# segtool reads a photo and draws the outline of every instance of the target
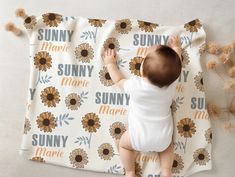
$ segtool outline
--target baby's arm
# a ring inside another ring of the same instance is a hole
[[[102,56],[103,61],[106,66],[110,76],[114,83],[122,89],[123,89],[124,82],[126,79],[122,73],[120,71],[117,66],[117,60],[115,51],[112,49],[107,49]]]
[[[169,40],[169,44],[174,51],[179,55],[181,61],[182,63],[182,53],[181,44],[180,40],[178,36],[171,36]]]

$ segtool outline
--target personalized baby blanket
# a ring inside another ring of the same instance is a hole
[[[171,106],[174,122],[174,135],[173,139],[175,156],[172,168],[173,176],[188,176],[196,172],[211,169],[211,151],[212,133],[210,121],[206,107],[206,103],[200,56],[204,49],[206,35],[200,20],[196,19],[184,24],[176,26],[169,26],[137,19],[91,19],[82,17],[66,16],[55,13],[46,13],[38,16],[29,16],[23,21],[29,38],[30,56],[30,78],[28,88],[28,97],[25,115],[24,131],[20,153],[26,158],[34,161],[64,166],[81,170],[86,170],[123,175],[125,171],[121,162],[118,149],[118,141],[127,128],[128,107],[130,96],[122,91],[113,83],[108,72],[101,59],[101,54],[103,50],[108,48],[115,49],[118,55],[118,67],[127,78],[133,75],[139,76],[140,64],[145,56],[148,47],[155,44],[167,44],[170,35],[180,35],[183,51],[183,68],[178,81],[177,92]],[[160,173],[158,153],[154,152],[141,153],[136,151],[135,169],[138,177],[156,177]]]

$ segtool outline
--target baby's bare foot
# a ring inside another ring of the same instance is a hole
[[[172,177],[172,174],[171,169],[165,169],[161,171],[161,177]]]
[[[135,172],[133,171],[126,171],[125,177],[136,177],[135,174]]]

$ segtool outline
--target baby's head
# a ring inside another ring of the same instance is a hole
[[[171,47],[164,45],[154,45],[149,48],[146,56],[141,65],[140,71],[142,77],[146,77],[151,83],[161,88],[161,87],[168,86],[175,81],[178,77],[180,75],[182,66],[181,61],[179,56]]]

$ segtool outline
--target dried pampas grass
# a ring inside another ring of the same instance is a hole
[[[215,59],[212,59],[208,61],[206,66],[207,68],[207,69],[211,70],[215,70],[217,65],[217,63]]]
[[[215,54],[216,55],[220,53],[220,49],[221,50],[219,45],[213,42],[209,42],[207,46],[207,47],[206,51],[211,54]]]
[[[212,103],[208,103],[208,108],[207,106],[208,114],[213,118],[219,118],[219,117],[221,114],[221,110],[216,104]]]
[[[226,45],[221,48],[221,51],[226,54],[228,54],[232,52],[234,48],[233,43]]]
[[[235,66],[234,66],[230,68],[229,67],[227,74],[231,77],[235,77]]]
[[[231,114],[235,114],[235,99],[233,99],[229,107],[229,110]]]
[[[234,92],[235,90],[235,81],[230,79],[228,81],[227,79],[224,83],[224,89],[230,92]]]
[[[235,49],[235,40],[231,43],[233,44],[233,48]]]
[[[24,12],[26,11],[22,8],[18,8],[18,10],[17,8],[15,13],[17,17],[21,17],[21,18],[25,19],[29,16]]]
[[[20,29],[13,24],[15,23],[9,22],[5,25],[5,27],[6,31],[10,31],[11,32],[17,36],[23,35],[22,34],[22,33],[21,29]]]
[[[221,53],[221,55],[219,57],[219,61],[224,64],[230,60],[230,58],[231,54],[229,53]]]
[[[233,130],[235,126],[233,126],[235,125],[230,122],[232,121],[226,121],[224,124],[224,131],[227,132],[231,132],[232,130],[232,128]]]
[[[9,22],[5,25],[5,29],[8,31],[13,31],[13,30],[15,27],[14,23],[10,22]]]

